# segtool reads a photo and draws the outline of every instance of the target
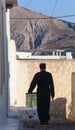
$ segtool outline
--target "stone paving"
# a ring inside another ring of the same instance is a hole
[[[48,125],[40,125],[38,121],[29,121],[31,122],[27,121],[23,122],[23,125],[22,122],[18,122],[18,120],[14,118],[12,119],[13,118],[8,118],[5,124],[4,122],[1,126],[0,124],[0,130],[75,130],[75,121],[57,121],[59,120],[55,121],[57,120],[53,121],[50,121]]]
[[[40,125],[39,122],[34,121],[33,123],[33,120],[31,124],[31,122],[25,122],[27,121],[23,122],[23,121],[19,123],[18,130],[75,130],[75,121],[69,121],[65,120],[67,121],[50,121],[48,125]]]
[[[7,118],[7,119],[4,123],[0,124],[0,130],[18,130],[18,120],[14,118]]]

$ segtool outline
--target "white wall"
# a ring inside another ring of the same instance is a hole
[[[8,8],[6,15],[7,30],[8,44],[8,55],[9,69],[9,83],[8,81],[9,87],[9,93],[8,97],[9,95],[8,100],[8,108],[10,111],[10,106],[15,106],[17,94],[16,96],[16,79],[17,81],[16,77],[17,79],[16,73],[17,75],[17,67],[16,54],[16,50],[15,41],[10,38],[10,11]]]

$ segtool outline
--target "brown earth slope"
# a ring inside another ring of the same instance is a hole
[[[10,15],[11,33],[11,38],[15,40],[16,42],[16,48],[18,52],[20,50],[25,51],[30,50],[34,51],[38,50],[42,50],[42,52],[47,51],[45,50],[56,49],[63,49],[67,51],[74,51],[75,47],[75,24],[67,22],[51,17],[46,16],[32,11],[30,10],[24,9],[26,8],[15,6],[17,7],[13,7],[10,11]],[[40,54],[40,52],[37,53]]]

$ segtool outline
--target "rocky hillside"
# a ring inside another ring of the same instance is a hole
[[[15,40],[16,42],[16,47],[17,51],[20,50],[24,51],[29,50],[33,51],[33,54],[40,54],[49,53],[49,50],[52,49],[63,49],[67,51],[74,51],[75,47],[75,24],[67,22],[51,17],[46,16],[32,11],[26,9],[22,7],[20,7],[16,6],[18,7],[13,7],[10,11],[10,15],[11,33],[11,38]],[[35,51],[37,50],[42,50],[39,52]],[[48,49],[48,53],[47,51]]]

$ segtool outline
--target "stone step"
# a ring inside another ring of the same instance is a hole
[[[37,109],[35,108],[22,108],[18,110],[18,118],[19,120],[24,119],[29,120],[33,119],[37,120],[38,118]]]

